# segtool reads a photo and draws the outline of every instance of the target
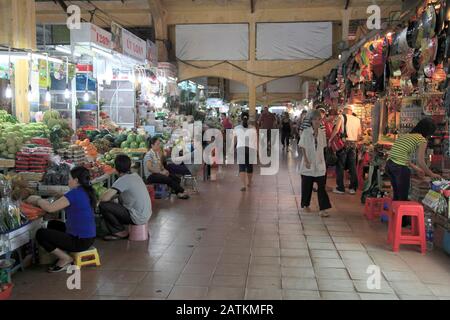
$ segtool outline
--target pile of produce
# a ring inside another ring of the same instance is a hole
[[[147,149],[146,136],[140,135],[134,134],[136,133],[132,133],[127,136],[127,140],[121,143],[120,148],[125,149]]]
[[[108,152],[101,157],[99,161],[111,167],[114,167],[114,162],[116,155],[116,153],[110,152]]]
[[[9,125],[3,124],[3,126],[0,130],[0,157],[10,159],[15,159],[15,154],[22,148],[24,140],[20,124],[13,125]]]
[[[4,110],[0,110],[0,123],[5,123],[5,122],[14,124],[18,123],[17,118],[13,116],[8,113],[8,112]]]
[[[93,144],[96,148],[99,154],[104,154],[108,152],[112,149],[113,145],[110,141],[104,138],[93,141]]]
[[[25,217],[30,221],[34,220],[45,214],[45,211],[40,208],[34,206],[26,203],[24,202],[22,202],[20,206],[20,210]]]
[[[114,143],[115,139],[115,137],[111,134],[109,130],[103,129],[105,130],[98,131],[100,130],[96,130],[88,131],[87,133],[87,137],[90,141],[94,142],[101,139],[105,139],[112,143]]]
[[[44,176],[43,181],[44,185],[46,185],[67,186],[68,184],[70,172],[70,167],[67,163],[63,163],[59,165],[53,165],[49,167],[45,175]]]
[[[88,169],[89,169],[90,173],[90,176],[92,180],[99,177],[104,175],[105,174],[111,174],[115,173],[115,169],[111,166],[99,161],[97,161],[93,163],[87,163],[83,166]]]
[[[17,174],[12,174],[4,175],[0,174],[0,182],[5,183],[10,183],[11,185],[11,192],[10,197],[11,195],[12,200],[17,201],[25,200],[26,199],[30,196],[34,194],[33,190],[29,188],[28,183],[21,175]]]
[[[49,110],[44,113],[43,121],[48,127],[50,134],[50,140],[55,150],[60,149],[64,141],[68,142],[73,135],[73,131],[66,120],[62,119],[58,111],[54,110]]]
[[[48,126],[43,123],[30,123],[28,124],[22,124],[22,130],[24,138],[24,141],[27,142],[31,140],[33,138],[46,138],[49,136],[50,132]]]
[[[97,183],[93,185],[93,188],[96,194],[97,199],[99,199],[108,189],[105,187],[104,187],[103,183]]]
[[[86,140],[80,141],[81,140],[76,141],[76,145],[83,147],[84,150],[87,157],[94,158],[94,159],[97,158],[98,154],[97,148],[91,143],[89,139],[84,139]]]
[[[8,199],[3,199],[0,209],[0,233],[4,233],[18,228],[22,225],[22,221],[20,209],[16,206]]]

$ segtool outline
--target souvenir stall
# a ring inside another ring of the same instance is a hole
[[[364,128],[372,130],[370,135],[373,145],[371,152],[371,164],[363,194],[362,201],[367,197],[378,197],[389,196],[391,188],[384,169],[390,148],[399,136],[411,131],[418,122],[425,117],[431,117],[439,129],[429,141],[427,162],[431,169],[447,180],[441,181],[424,180],[414,176],[410,193],[410,199],[424,203],[427,218],[433,220],[435,227],[435,244],[440,247],[444,246],[444,237],[448,237],[449,223],[448,181],[450,176],[449,124],[450,110],[450,92],[448,78],[450,53],[447,49],[450,40],[449,15],[450,9],[445,1],[424,1],[413,18],[395,29],[386,30],[375,37],[367,41],[338,66],[337,71],[333,71],[328,78],[333,85],[326,87],[333,93],[338,93],[339,97],[333,100],[328,92],[328,102],[350,103],[356,106],[356,113],[362,120]]]

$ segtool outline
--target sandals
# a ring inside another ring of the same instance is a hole
[[[246,187],[243,187],[239,190],[242,192],[246,192],[247,188],[246,190]]]
[[[111,235],[113,234],[109,235],[108,235],[103,238],[104,241],[112,241],[127,240],[129,237],[129,235],[125,236],[127,237],[122,237],[115,235]]]
[[[177,195],[178,200],[179,199],[186,200],[190,199],[189,195],[185,194],[183,195]]]

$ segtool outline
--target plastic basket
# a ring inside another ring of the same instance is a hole
[[[11,282],[10,284],[6,284],[7,287],[6,290],[0,292],[0,300],[8,300],[10,297],[12,293],[12,290],[14,285]]]

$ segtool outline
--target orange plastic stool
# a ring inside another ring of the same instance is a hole
[[[390,216],[390,213],[392,205],[392,200],[393,199],[385,197],[387,198],[367,198],[365,202],[365,210],[364,214],[368,220],[372,220],[375,218],[379,218],[383,213],[387,215],[388,216]],[[386,204],[387,205],[387,209],[385,209]]]
[[[394,201],[392,204],[392,211],[389,219],[388,234],[388,243],[391,244],[394,252],[398,252],[402,244],[420,245],[422,254],[426,254],[426,244],[425,231],[424,212],[423,207],[420,203],[411,201]],[[402,220],[404,216],[411,216],[411,231],[402,231]]]

